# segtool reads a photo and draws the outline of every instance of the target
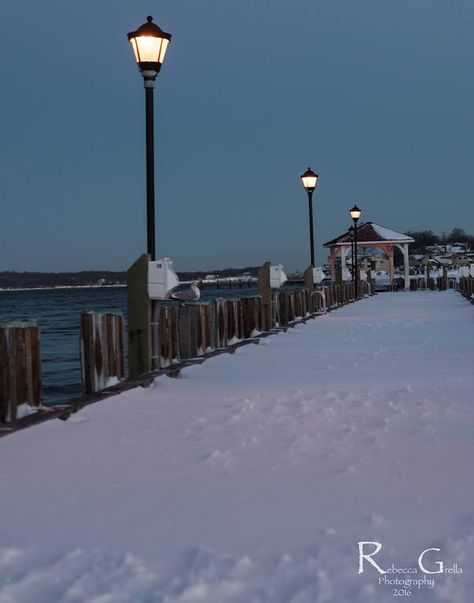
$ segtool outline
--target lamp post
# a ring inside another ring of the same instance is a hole
[[[362,212],[355,204],[350,211],[350,215],[353,221],[354,229],[354,257],[355,279],[355,296],[358,300],[358,283],[359,279],[358,264],[358,259],[357,236],[357,224]]]
[[[153,23],[153,17],[147,16],[147,22],[134,31],[128,34],[128,39],[132,46],[138,67],[144,79],[145,95],[146,130],[146,187],[147,209],[147,251],[152,260],[156,260],[155,227],[155,194],[154,171],[154,100],[153,95],[154,81],[161,68],[168,45],[172,36]]]
[[[351,248],[351,275],[353,282],[354,280],[354,228],[352,225],[348,230],[350,238]]]
[[[301,175],[301,179],[303,186],[307,192],[308,196],[309,210],[310,241],[310,252],[311,264],[314,268],[315,266],[314,239],[313,224],[313,214],[312,197],[318,181],[319,176],[316,174],[308,167],[307,171]]]

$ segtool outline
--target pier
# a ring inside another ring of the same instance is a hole
[[[149,298],[147,284],[149,259],[145,253],[130,269],[128,275],[128,354],[125,347],[125,321],[121,313],[85,312],[80,318],[80,353],[82,372],[82,396],[51,407],[41,406],[41,362],[40,331],[35,323],[15,323],[0,325],[0,343],[4,349],[0,371],[0,437],[51,419],[66,419],[81,408],[141,385],[148,386],[154,379],[163,375],[177,377],[183,369],[203,362],[217,355],[233,353],[242,346],[260,343],[261,339],[280,332],[284,333],[298,325],[359,300],[351,283],[313,286],[311,268],[306,272],[306,283],[298,288],[278,289],[272,288],[270,262],[265,263],[259,270],[258,293],[244,297],[219,297],[197,302],[179,302],[172,300]],[[361,294],[368,297],[371,293],[369,283],[361,283]],[[8,351],[17,340],[23,343]]]
[[[362,600],[365,581],[360,580],[352,553],[358,540],[376,535],[399,561],[434,541],[444,557],[469,560],[472,530],[467,520],[474,504],[470,465],[462,461],[474,454],[472,387],[474,307],[456,291],[381,293],[260,340],[260,345],[247,345],[186,368],[180,379],[157,378],[147,388],[137,387],[80,410],[65,421],[50,421],[1,440],[0,480],[9,487],[1,490],[0,513],[9,518],[0,529],[3,546],[15,543],[15,573],[8,585],[8,593],[28,588],[30,567],[40,555],[42,569],[34,588],[54,582],[55,601],[71,589],[85,588],[82,582],[73,586],[76,573],[90,575],[88,596],[111,592],[120,575],[120,587],[131,599],[146,600],[155,592],[192,601],[192,592],[206,592],[205,600],[216,600],[232,584],[246,601],[261,595],[269,602],[277,585],[294,584],[293,596],[317,601],[323,587],[337,598],[343,574],[357,601]],[[472,576],[465,573],[456,584],[466,593],[473,585]],[[304,580],[309,564],[325,575]],[[91,578],[98,563],[102,569],[100,582]],[[129,560],[110,551],[134,551]],[[41,543],[41,552],[26,548],[29,542]],[[411,530],[399,530],[409,514]],[[71,558],[70,543],[77,549]]]

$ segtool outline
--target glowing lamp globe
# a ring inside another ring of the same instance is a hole
[[[353,205],[355,206],[350,210],[350,213],[352,220],[356,221],[355,222],[359,220],[360,217],[362,212],[360,208],[357,207],[357,205]]]
[[[301,175],[301,180],[304,187],[307,191],[311,192],[315,189],[319,176],[315,173],[309,168],[305,173]]]
[[[148,16],[146,23],[139,27],[136,31],[129,33],[127,37],[131,44],[134,52],[136,62],[141,73],[145,79],[154,80],[159,72],[163,63],[168,45],[171,39],[171,35],[165,32],[157,25],[153,21],[153,17]]]

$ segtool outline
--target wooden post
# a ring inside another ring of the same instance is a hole
[[[211,307],[209,302],[200,302],[195,304],[195,308],[197,327],[197,355],[203,355],[212,350],[213,348],[212,336],[213,332],[213,326],[211,322],[212,317],[211,312]]]
[[[192,327],[192,323],[191,306],[187,304],[181,304],[179,312],[179,351],[181,359],[187,359],[195,356],[196,348],[195,350],[194,340],[192,343],[192,333],[195,334],[195,330]]]
[[[149,254],[144,254],[134,263],[127,273],[128,311],[128,334],[129,376],[132,378],[151,371],[151,358],[152,354],[151,345],[151,304],[148,295],[148,265],[150,258]]]
[[[279,298],[281,293],[277,290],[272,292],[272,304],[271,308],[272,308],[271,322],[272,328],[276,328],[281,326],[280,303]],[[264,326],[263,327],[262,330],[266,330]],[[263,325],[265,324],[262,322]],[[263,316],[262,319],[263,321]]]
[[[310,292],[314,290],[313,266],[311,264],[305,271],[303,277],[304,275],[305,288]]]
[[[232,344],[235,343],[243,338],[242,310],[241,299],[226,299],[227,311],[228,337],[228,344]]]
[[[309,313],[314,312],[314,304],[313,299],[318,295],[313,295],[314,287],[313,265],[312,267],[311,263],[306,269],[303,274],[304,278],[304,285],[306,289],[307,295],[307,306]]]
[[[120,313],[106,313],[88,312],[81,315],[80,330],[80,353],[82,376],[82,388],[85,395],[92,394],[117,383],[124,378],[124,359],[123,318]]]
[[[22,405],[41,406],[41,368],[40,345],[40,331],[36,323],[32,321],[4,323],[0,325],[0,423],[14,423],[18,417],[17,408]]]
[[[268,260],[259,268],[258,275],[258,286],[262,301],[263,325],[263,330],[266,331],[271,330],[272,326],[272,293],[270,283],[270,268],[271,264]]]
[[[369,286],[369,290],[373,295],[375,281],[374,280],[372,277],[372,271],[370,267],[370,265],[367,274],[367,281]]]
[[[288,292],[284,292],[280,291],[278,296],[279,310],[279,326],[283,328],[287,328],[289,323],[289,296]]]
[[[242,309],[243,337],[248,338],[252,337],[261,332],[261,297],[249,297],[247,298],[242,298]]]
[[[226,300],[222,298],[218,298],[214,300],[215,305],[216,325],[216,348],[222,348],[228,346],[228,325],[226,304]]]
[[[204,324],[204,333],[205,351],[215,350],[215,332],[216,328],[215,319],[215,314],[212,306],[210,302],[206,302],[206,304],[202,308]]]
[[[442,269],[443,275],[442,274],[443,283],[443,287],[445,291],[448,287],[448,272],[447,267],[443,267]]]
[[[156,370],[170,366],[174,363],[178,362],[180,358],[178,338],[178,329],[179,311],[177,305],[167,301],[155,300],[151,302],[152,311],[151,334],[152,349],[151,364],[151,370]]]

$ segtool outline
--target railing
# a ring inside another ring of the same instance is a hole
[[[458,289],[462,295],[472,303],[474,303],[474,278],[470,277],[461,277],[458,285]]]
[[[183,367],[224,351],[232,351],[241,345],[258,342],[261,337],[287,329],[307,320],[356,300],[354,283],[347,283],[313,287],[312,270],[305,287],[290,289],[270,289],[270,264],[266,263],[259,271],[259,295],[194,302],[183,302],[149,299],[147,289],[148,256],[142,256],[129,271],[128,288],[128,357],[129,363],[128,380],[125,381],[124,320],[121,314],[89,312],[82,314],[80,324],[80,350],[83,398],[58,406],[49,416],[68,415],[81,406],[126,388],[151,382],[153,376],[164,372],[173,376]],[[14,322],[0,326],[0,424],[11,426],[41,406],[41,371],[40,330],[34,322]],[[369,283],[360,282],[360,297],[370,295]]]
[[[331,308],[336,308],[354,300],[351,285],[328,286],[312,292],[306,290],[274,291],[271,298],[271,319],[270,328],[264,329],[263,304],[262,296],[238,298],[218,298],[210,301],[178,303],[171,301],[152,301],[151,344],[152,350],[150,367],[152,371],[170,367],[183,361],[201,357],[212,352],[218,351],[269,332],[284,330],[310,317],[322,314],[327,311],[325,298],[330,298],[332,302]]]

